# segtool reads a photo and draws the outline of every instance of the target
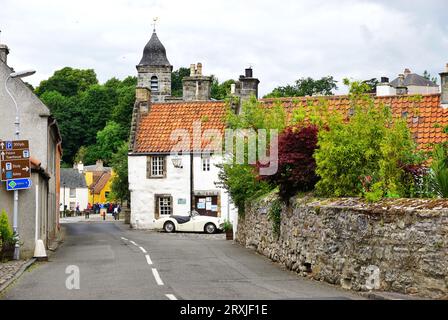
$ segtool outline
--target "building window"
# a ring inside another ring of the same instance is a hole
[[[172,201],[170,196],[161,196],[159,197],[158,198],[158,210],[159,216],[167,215],[171,215],[172,213]]]
[[[153,92],[158,91],[158,78],[156,76],[152,76],[151,79],[151,91]]]
[[[202,159],[202,170],[205,171],[210,171],[210,157],[208,156],[203,156]]]
[[[70,188],[70,198],[76,198],[76,189],[74,188]]]
[[[162,156],[152,156],[147,158],[147,178],[161,178],[165,177],[166,173],[166,157]]]
[[[74,211],[75,210],[75,206],[76,206],[75,202],[70,202],[69,205],[70,211]]]

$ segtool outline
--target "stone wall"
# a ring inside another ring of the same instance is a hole
[[[267,218],[272,198],[268,198],[252,203],[247,210],[244,218],[240,217],[237,236],[237,241],[243,245],[252,248],[271,259],[304,276],[342,286],[343,288],[358,291],[378,290],[383,291],[391,291],[425,297],[438,298],[448,298],[448,201],[440,200],[389,200],[370,205],[356,199],[321,200],[297,198],[289,208],[283,208],[279,237],[272,233],[272,222]]]

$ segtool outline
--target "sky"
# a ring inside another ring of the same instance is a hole
[[[187,67],[192,63],[202,62],[204,75],[214,74],[221,81],[238,78],[249,65],[253,67],[255,77],[260,79],[260,95],[268,94],[275,87],[292,83],[303,77],[319,78],[332,75],[339,81],[339,94],[347,92],[342,83],[343,78],[362,80],[384,76],[393,79],[406,68],[421,75],[425,69],[437,77],[448,61],[448,2],[444,0],[280,0],[189,0],[0,0],[0,42],[9,46],[8,64],[16,70],[35,69],[37,73],[26,80],[35,86],[65,66],[94,69],[101,83],[115,76],[120,79],[137,73],[135,66],[139,63],[145,45],[151,36],[153,18],[158,16],[157,33],[167,51],[167,57],[174,68]]]

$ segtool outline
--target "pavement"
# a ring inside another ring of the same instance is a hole
[[[144,300],[148,299],[227,300],[253,299],[258,300],[308,299],[366,299],[361,296],[334,286],[304,278],[286,270],[262,256],[231,241],[226,241],[223,234],[214,235],[178,233],[170,234],[147,231],[133,230],[120,221],[64,221],[65,239],[56,252],[51,255],[48,262],[39,262],[29,269],[12,285],[0,297],[6,299],[117,299]]]

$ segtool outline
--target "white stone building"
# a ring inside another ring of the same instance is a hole
[[[87,208],[88,204],[88,189],[85,178],[82,172],[76,169],[64,168],[61,169],[60,198],[60,211],[64,211],[64,205],[68,210],[75,211],[77,206],[79,205],[79,209],[81,212]]]

